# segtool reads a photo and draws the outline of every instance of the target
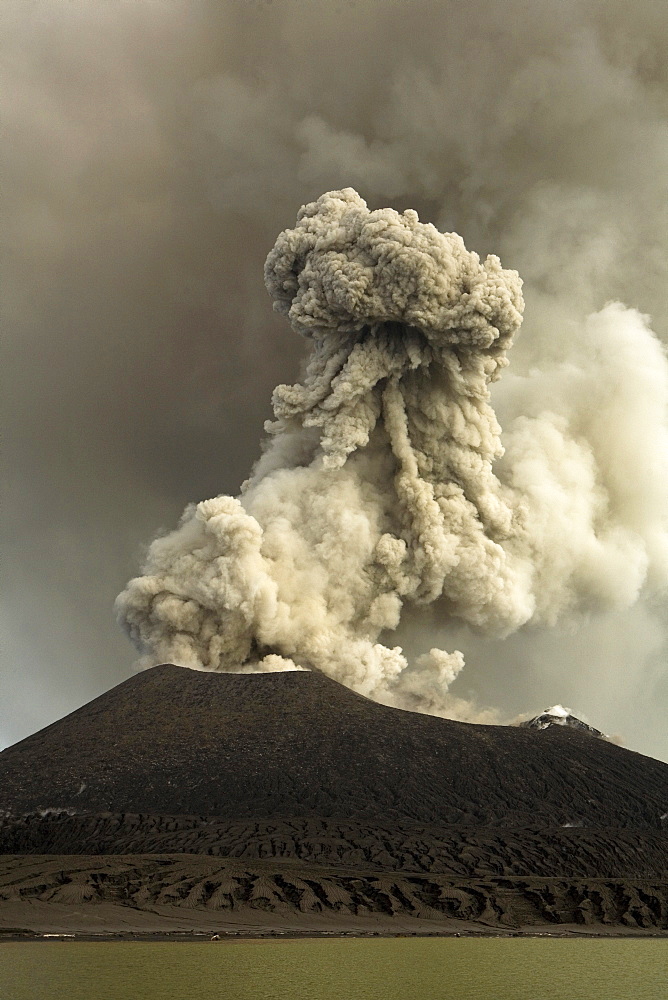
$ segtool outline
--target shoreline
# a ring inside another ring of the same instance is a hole
[[[469,938],[482,939],[500,938],[509,939],[528,938],[582,940],[665,940],[668,936],[668,930],[642,930],[611,928],[603,930],[575,927],[558,930],[527,927],[513,930],[486,928],[465,928],[461,930],[381,931],[323,931],[319,933],[312,931],[274,931],[251,933],[246,930],[224,930],[213,933],[194,930],[190,932],[175,931],[131,932],[118,931],[69,933],[24,931],[15,933],[0,931],[0,943],[62,943],[199,943],[241,943],[270,941],[349,940],[425,938]]]

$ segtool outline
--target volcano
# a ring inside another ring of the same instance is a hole
[[[40,927],[91,927],[91,902],[108,905],[107,930],[136,928],[261,927],[261,933],[314,932],[379,933],[423,933],[447,933],[471,920],[482,928],[560,924],[609,924],[656,933],[668,929],[667,832],[668,766],[566,725],[539,729],[466,724],[380,705],[313,671],[242,674],[205,672],[164,664],[139,673],[63,719],[0,753],[0,892],[0,925]],[[95,921],[107,911],[97,906]]]
[[[314,817],[361,821],[403,821],[471,826],[538,827],[586,826],[661,830],[668,807],[668,766],[572,728],[556,726],[543,731],[510,727],[473,725],[387,707],[368,700],[318,672],[295,671],[264,674],[207,673],[167,664],[139,673],[63,719],[0,753],[0,810],[16,815],[40,811],[86,813],[106,812],[212,816],[227,820]]]

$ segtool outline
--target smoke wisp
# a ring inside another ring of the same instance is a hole
[[[505,408],[516,411],[503,449],[489,390],[504,368],[524,307],[519,276],[491,255],[483,261],[456,236],[420,222],[415,211],[371,210],[352,188],[329,192],[300,210],[295,228],[281,233],[265,264],[265,282],[278,310],[313,346],[302,383],[276,387],[265,452],[238,497],[220,496],[187,507],[178,530],[153,542],[142,574],[117,598],[118,615],[143,655],[143,666],[169,661],[200,669],[237,670],[244,664],[316,668],[368,695],[422,710],[471,717],[474,708],[446,694],[464,664],[461,653],[431,648],[409,665],[401,649],[377,640],[398,627],[402,610],[432,604],[440,620],[456,619],[486,634],[506,636],[528,623],[550,625],[583,611],[629,607],[646,586],[659,589],[668,583],[668,446],[668,366],[660,345],[639,314],[613,303],[588,319],[578,365],[568,361],[511,382]],[[626,433],[612,422],[617,415],[632,426]]]

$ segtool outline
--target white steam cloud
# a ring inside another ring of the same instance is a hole
[[[503,442],[489,391],[504,369],[524,308],[519,275],[490,255],[483,261],[456,236],[420,222],[415,211],[371,210],[351,187],[329,192],[300,210],[296,226],[281,233],[265,264],[265,282],[278,310],[314,346],[301,384],[276,387],[265,452],[237,497],[219,496],[188,507],[177,530],[152,542],[142,574],[117,599],[118,616],[142,654],[142,666],[168,661],[205,670],[316,668],[368,695],[405,707],[466,718],[487,718],[447,689],[463,667],[462,653],[427,648],[409,664],[400,646],[378,641],[419,621],[419,607],[430,606],[432,623],[464,623],[485,635],[506,636],[528,623],[549,626],[590,612],[629,608],[643,592],[659,592],[668,584],[668,364],[660,345],[640,313],[613,302],[568,332],[554,331],[565,351],[561,358],[544,351],[542,367],[504,379],[493,400],[507,423]]]

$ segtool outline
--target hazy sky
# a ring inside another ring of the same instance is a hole
[[[470,249],[498,255],[525,278],[525,325],[511,357],[511,371],[525,372],[545,358],[566,357],[581,318],[613,297],[650,315],[655,333],[668,339],[668,65],[668,14],[664,0],[487,0],[483,2],[380,0],[5,0],[0,11],[3,205],[2,582],[3,605],[0,745],[11,744],[128,677],[136,653],[115,623],[111,606],[154,535],[175,525],[186,502],[237,491],[259,453],[259,440],[275,383],[295,380],[304,346],[272,309],[262,278],[264,260],[280,229],[293,224],[298,207],[329,189],[353,185],[372,207],[416,208],[422,220],[461,233]],[[460,635],[444,641],[468,655],[460,692],[513,713],[563,701],[638,750],[668,759],[668,658],[665,601],[558,632],[526,630],[500,644]]]

